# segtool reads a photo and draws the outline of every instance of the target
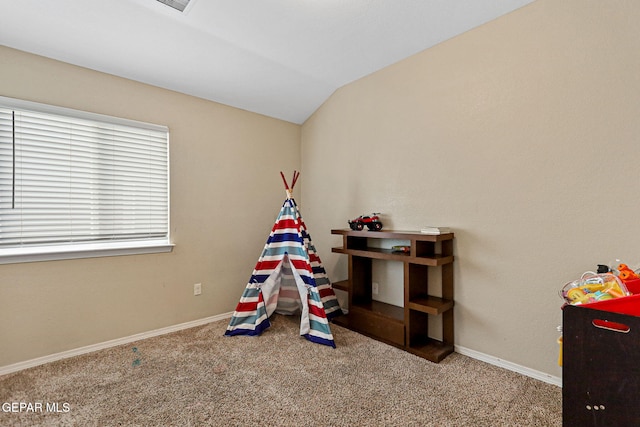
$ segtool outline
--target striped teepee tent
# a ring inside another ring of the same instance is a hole
[[[295,172],[290,188],[281,171],[287,194],[287,198],[282,207],[251,277],[242,295],[225,333],[226,336],[241,335],[257,335],[270,326],[269,318],[274,312],[289,315],[301,313],[300,334],[310,341],[336,347],[329,326],[328,320],[342,313],[333,289],[291,193],[300,173]]]

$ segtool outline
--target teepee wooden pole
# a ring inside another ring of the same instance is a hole
[[[287,197],[287,199],[293,199],[293,186],[295,183],[295,181],[297,178],[294,171],[294,180],[290,188],[289,186],[284,175],[282,171],[280,173],[285,186]]]
[[[294,174],[291,186],[291,187],[292,192],[295,185],[300,174],[299,172],[295,171],[294,170]]]
[[[280,174],[284,183],[286,191],[287,190],[289,190],[289,187],[285,177],[282,171],[280,171]]]

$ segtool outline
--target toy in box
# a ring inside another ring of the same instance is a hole
[[[628,290],[624,282],[620,280],[617,276],[611,273],[603,273],[585,272],[580,279],[567,283],[560,292],[560,296],[567,303],[571,305],[579,305],[628,296],[631,294]]]

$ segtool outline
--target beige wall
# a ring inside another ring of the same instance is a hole
[[[88,345],[232,311],[250,275],[285,195],[279,172],[300,169],[300,126],[210,102],[17,51],[0,46],[0,95],[166,125],[170,128],[171,172],[171,234],[176,245],[173,253],[6,265],[0,265],[0,367]],[[202,296],[193,296],[193,284],[202,282]]]
[[[559,288],[599,264],[620,258],[633,265],[640,264],[639,244],[640,136],[640,1],[538,0],[530,5],[344,87],[337,91],[302,127],[302,203],[304,216],[332,280],[346,278],[346,257],[330,253],[330,246],[340,246],[340,238],[328,234],[331,228],[345,227],[347,219],[373,210],[385,213],[388,228],[417,229],[426,225],[447,225],[455,228],[456,345],[559,377],[556,328],[561,322]],[[400,285],[381,282],[380,288]]]

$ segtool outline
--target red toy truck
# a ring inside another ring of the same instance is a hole
[[[362,215],[357,218],[353,220],[349,220],[348,222],[351,229],[359,231],[364,229],[365,225],[370,231],[379,231],[382,229],[383,225],[379,218],[379,213],[373,213],[370,215]]]

